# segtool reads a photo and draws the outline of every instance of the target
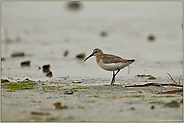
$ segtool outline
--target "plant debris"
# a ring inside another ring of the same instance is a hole
[[[20,81],[19,83],[19,81],[15,83],[10,82],[6,83],[2,83],[1,86],[4,90],[5,89],[10,90],[8,89],[13,90],[25,90],[34,89],[34,86],[38,84],[34,81]]]
[[[173,101],[168,103],[167,103],[163,106],[166,107],[180,107],[180,105],[177,101]]]
[[[172,86],[183,87],[183,85],[176,84],[172,84],[168,83],[170,84],[166,84],[154,83],[147,83],[143,85],[136,85],[124,86],[127,87],[140,87],[153,86],[160,86],[158,87],[165,86]]]
[[[181,90],[175,90],[163,92],[159,93],[160,94],[170,94],[183,92],[183,89],[179,89]]]
[[[170,74],[168,73],[166,73],[170,76],[171,80],[173,80],[175,84],[177,84]]]

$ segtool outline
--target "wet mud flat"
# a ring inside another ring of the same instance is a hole
[[[158,7],[156,10],[152,3],[134,4],[126,2],[122,4],[110,2],[85,2],[68,4],[63,2],[48,3],[35,3],[31,5],[27,3],[17,3],[3,2],[3,28],[2,51],[2,78],[1,82],[2,112],[2,121],[86,121],[182,121],[182,99],[181,92],[160,94],[163,92],[175,90],[181,91],[182,87],[172,86],[157,86],[129,87],[125,88],[125,86],[138,85],[142,85],[151,83],[168,84],[173,82],[167,74],[169,72],[178,84],[183,84],[182,75],[182,69],[183,61],[181,56],[182,52],[182,33],[181,28],[182,19],[180,9],[182,9],[180,4],[168,3],[154,4]],[[92,52],[93,49],[98,47],[102,49],[105,53],[117,55],[125,59],[135,58],[136,62],[131,65],[130,73],[127,75],[128,68],[124,68],[118,75],[116,79],[115,85],[110,85],[112,74],[102,70],[95,62],[95,57],[84,63],[83,59]],[[138,77],[135,75],[144,73],[153,75],[157,79],[149,80],[146,77]],[[42,72],[43,64],[47,70]]]
[[[13,80],[9,79],[9,82],[1,83],[2,89],[2,121],[169,121],[182,121],[182,110],[183,106],[181,93],[167,94],[159,94],[171,90],[183,89],[180,87],[166,86],[156,87],[158,86],[136,87],[125,88],[124,86],[126,85],[143,84],[152,82],[161,83],[172,83],[169,77],[160,77],[155,80],[145,80],[144,78],[132,77],[125,77],[123,78],[117,78],[117,84],[111,86],[108,78],[85,78],[77,80],[73,80],[73,78],[64,79],[58,78],[53,79],[48,81],[18,80]],[[53,104],[59,101],[63,104],[61,108],[57,108],[53,109]],[[24,86],[16,85],[10,86],[10,83],[29,83]],[[177,77],[177,79],[182,79],[181,77]]]

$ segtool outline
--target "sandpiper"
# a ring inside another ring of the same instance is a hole
[[[101,68],[108,71],[113,71],[113,78],[112,76],[111,86],[114,82],[115,84],[115,78],[119,71],[125,67],[129,65],[135,61],[135,59],[127,60],[121,58],[121,57],[109,54],[104,54],[102,50],[98,48],[96,48],[92,51],[94,52],[83,61],[85,61],[89,58],[93,56],[96,56],[96,61]],[[117,71],[116,74],[114,71]]]

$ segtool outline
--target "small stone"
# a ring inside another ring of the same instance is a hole
[[[36,112],[32,111],[31,114],[36,115],[43,115],[43,113],[41,112]]]
[[[77,1],[70,1],[67,6],[69,8],[67,9],[74,10],[79,10],[81,7],[81,2]]]
[[[50,64],[46,64],[48,65],[43,65],[42,68],[43,68],[43,72],[46,73],[50,71]]]
[[[30,81],[30,79],[28,78],[26,78],[25,81]]]
[[[76,54],[76,58],[83,59],[85,57],[85,53],[81,53],[77,55]]]
[[[31,114],[36,115],[50,115],[50,113],[45,113],[32,111]]]
[[[156,107],[153,105],[152,104],[151,109],[154,109]]]
[[[1,57],[1,61],[6,61],[4,60],[6,59]]]
[[[66,50],[63,55],[66,56],[68,55],[68,50]]]
[[[61,109],[63,107],[63,103],[58,101],[59,102],[57,102],[52,105],[52,109]]]
[[[69,76],[65,76],[60,78],[64,78],[65,81],[68,77],[69,79]]]
[[[50,71],[46,73],[47,78],[48,77],[52,77],[53,76],[52,71]]]
[[[23,52],[15,52],[10,56],[13,57],[21,57],[25,55]]]
[[[131,107],[131,110],[135,110],[135,108],[133,107]]]
[[[71,91],[64,91],[64,94],[73,94],[73,92]]]
[[[25,61],[21,62],[21,66],[23,67],[30,66],[30,60]]]
[[[99,34],[103,37],[107,36],[107,32],[103,31]]]
[[[80,83],[82,82],[78,80],[74,80],[71,82],[76,83]]]
[[[155,36],[153,35],[149,35],[148,38],[149,41],[154,41],[155,40]]]
[[[151,80],[155,79],[157,78],[153,76],[149,76],[148,79]]]

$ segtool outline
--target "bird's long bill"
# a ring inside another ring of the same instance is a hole
[[[85,59],[84,62],[89,58],[93,56],[94,54],[93,53]]]

